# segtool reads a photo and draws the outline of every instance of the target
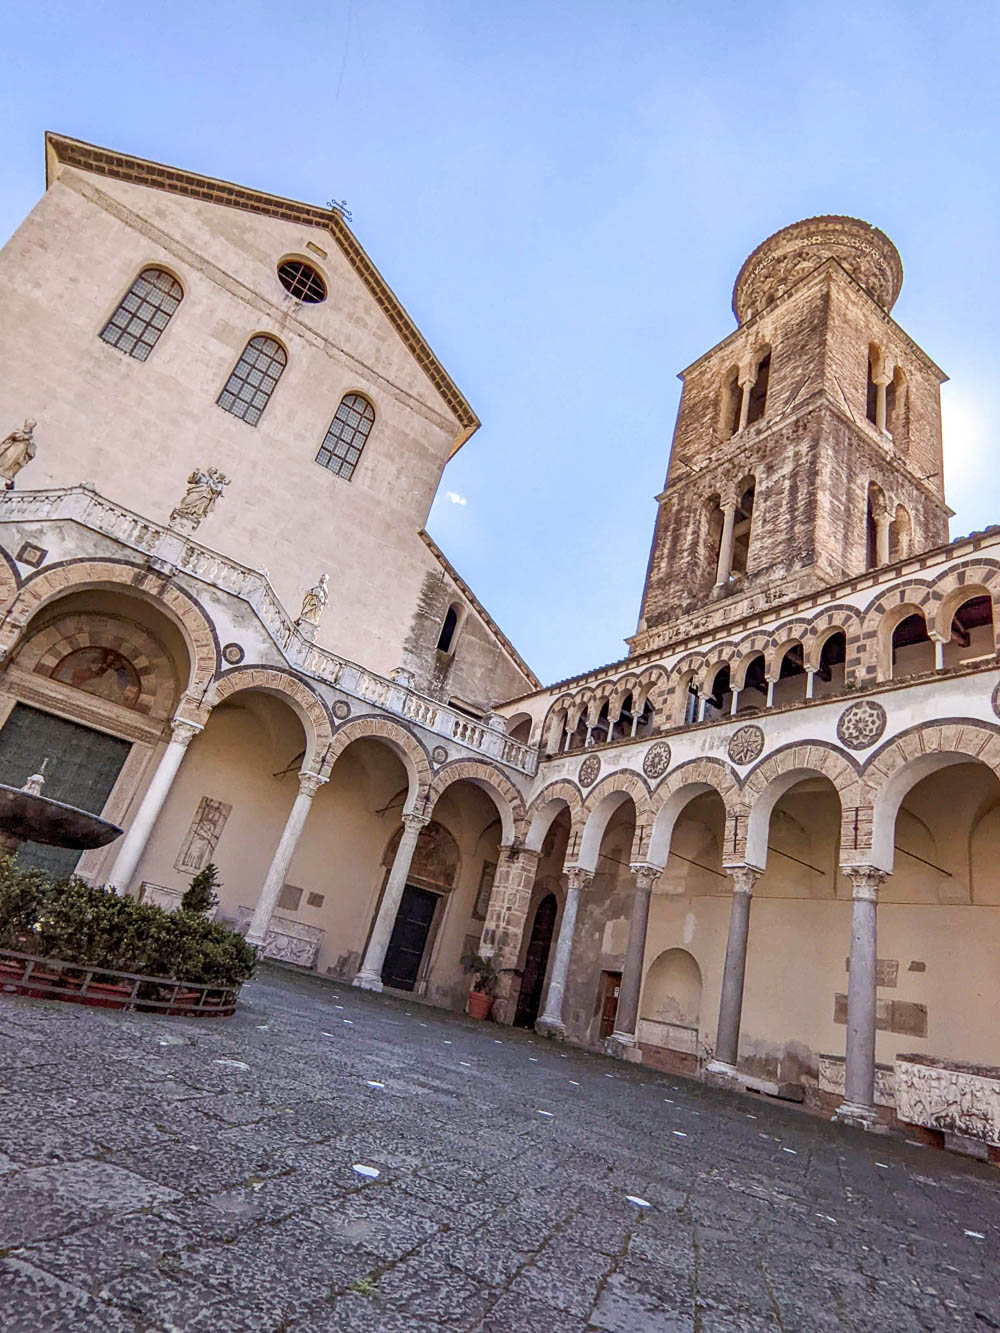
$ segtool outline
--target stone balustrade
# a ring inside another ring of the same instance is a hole
[[[499,726],[476,721],[396,680],[389,680],[312,643],[302,635],[273,592],[266,574],[242,565],[168,527],[151,522],[81,485],[65,489],[38,491],[10,491],[0,494],[0,524],[56,522],[73,522],[137,552],[164,572],[184,574],[249,603],[291,667],[305,676],[312,677],[358,699],[533,777],[539,760],[536,748],[507,737]]]

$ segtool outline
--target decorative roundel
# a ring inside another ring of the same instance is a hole
[[[333,705],[332,711],[336,719],[340,721],[347,719],[350,715],[351,711],[349,703],[344,700],[338,700]]]
[[[759,726],[751,724],[740,727],[730,739],[728,749],[729,758],[736,764],[743,765],[750,763],[757,759],[763,750],[764,742],[764,733]]]
[[[227,664],[234,665],[238,665],[244,660],[245,654],[244,650],[238,643],[232,642],[223,646],[222,653],[223,658]]]
[[[656,743],[647,751],[642,763],[643,773],[650,779],[658,779],[663,776],[669,767],[671,758],[671,750],[669,744],[661,741]]]
[[[995,689],[994,689],[991,700],[994,713],[1000,716],[1000,685],[999,683]]]
[[[887,723],[887,715],[885,709],[877,702],[866,700],[856,702],[848,706],[841,715],[837,727],[838,740],[846,747],[855,750],[867,748],[879,740],[884,733]]]
[[[593,785],[599,775],[601,766],[600,756],[592,755],[585,758],[580,765],[578,776],[581,786],[586,787]]]
[[[444,763],[448,757],[448,752],[445,747],[438,745],[432,751],[432,759],[435,764],[439,765]]]

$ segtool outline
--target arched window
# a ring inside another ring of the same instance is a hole
[[[179,282],[165,270],[152,267],[142,270],[99,335],[105,342],[137,360],[146,360],[182,299],[183,291]]]
[[[922,613],[914,612],[899,622],[892,633],[891,645],[892,679],[900,679],[932,671],[934,667],[934,649],[928,634],[925,619]]]
[[[767,352],[759,363],[757,368],[755,380],[749,391],[749,405],[747,415],[747,425],[752,424],[761,419],[765,413],[771,358],[770,352]]]
[[[360,394],[350,393],[343,398],[317,454],[316,461],[347,481],[351,479],[371,430],[375,419],[374,407]]]
[[[217,401],[220,407],[253,426],[257,424],[287,363],[287,353],[278,341],[265,335],[258,335],[251,338],[228,379]]]
[[[733,549],[731,569],[732,574],[737,575],[745,574],[747,570],[755,496],[755,481],[752,477],[742,492],[736,509],[733,533]]]
[[[437,643],[437,651],[448,654],[452,649],[459,618],[459,608],[453,603],[448,609],[443,620],[441,629]]]

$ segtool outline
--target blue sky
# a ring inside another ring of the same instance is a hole
[[[900,249],[907,277],[893,315],[945,370],[945,457],[953,536],[1000,519],[994,423],[1000,331],[1000,173],[997,169],[1000,7],[989,3],[673,3],[669,0],[327,0],[301,9],[247,0],[157,4],[8,2],[4,9],[5,69],[0,95],[3,152],[0,239],[13,230],[43,188],[42,132],[48,129],[304,200],[347,199],[358,235],[485,423],[448,469],[429,529],[539,675],[550,681],[619,657],[635,624],[658,491],[665,473],[682,368],[731,331],[730,287],[743,259],[765,235],[798,218],[832,211],[860,216],[884,228]]]

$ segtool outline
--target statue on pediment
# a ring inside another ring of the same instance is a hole
[[[22,427],[13,429],[0,444],[0,477],[5,483],[4,489],[11,489],[14,483],[14,479],[23,467],[35,457],[36,449],[33,432],[37,422],[26,418]]]

